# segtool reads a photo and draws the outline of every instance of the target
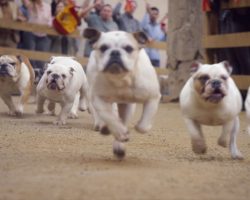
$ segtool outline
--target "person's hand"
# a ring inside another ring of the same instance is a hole
[[[101,3],[101,0],[97,0],[94,4],[94,6],[98,6],[101,5],[102,1]]]

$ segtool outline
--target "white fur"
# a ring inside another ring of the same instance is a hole
[[[90,97],[92,104],[90,107],[93,114],[96,126],[100,128],[107,126],[115,138],[113,150],[116,155],[120,153],[116,151],[125,151],[124,145],[119,143],[129,140],[127,124],[133,113],[135,108],[135,103],[143,103],[143,110],[141,118],[135,128],[140,132],[146,132],[150,130],[152,126],[152,120],[157,111],[160,95],[159,85],[156,73],[144,49],[140,49],[136,40],[132,35],[121,31],[113,31],[115,32],[102,33],[99,39],[94,45],[94,49],[91,53],[87,67],[87,76],[90,87]],[[128,72],[119,73],[115,74],[104,72],[103,71],[106,65],[109,61],[111,52],[115,50],[119,51],[121,55],[121,59]],[[120,119],[114,106],[117,102],[119,108],[125,109],[123,115]],[[133,53],[128,53],[122,48],[127,45],[131,45],[134,49]],[[99,50],[100,46],[104,44],[109,44],[109,49],[102,53]]]
[[[246,113],[247,121],[247,129],[249,136],[250,134],[250,87],[249,87],[247,95],[245,102]]]
[[[45,99],[51,100],[51,102],[48,108],[54,114],[55,105],[53,103],[59,102],[62,108],[57,120],[56,119],[55,124],[61,125],[66,123],[66,119],[68,115],[72,118],[77,118],[77,107],[81,110],[86,110],[86,98],[88,90],[88,85],[86,76],[84,72],[83,68],[80,63],[79,63],[70,57],[59,57],[53,57],[48,66],[37,86],[38,101],[37,108],[37,113],[43,113],[43,106]],[[49,77],[48,72],[50,71],[52,75],[53,73],[61,75],[64,74],[67,76],[65,79],[60,78],[64,84],[65,88],[61,90],[54,90],[48,89],[47,84]],[[70,73],[71,67],[73,70],[73,77]]]
[[[193,146],[194,153],[205,153],[206,149],[205,141],[203,135],[201,128],[201,125],[210,125],[208,126],[222,125],[223,128],[222,133],[217,143],[222,146],[226,146],[226,136],[230,133],[230,147],[231,155],[233,159],[241,159],[243,158],[240,152],[237,147],[236,142],[236,136],[239,130],[239,123],[238,114],[240,113],[242,106],[242,100],[241,95],[232,78],[228,77],[226,85],[221,86],[227,88],[227,94],[221,101],[217,103],[213,103],[206,101],[198,94],[194,88],[194,78],[198,73],[207,74],[213,79],[219,79],[221,75],[229,76],[229,74],[222,63],[211,65],[200,65],[198,71],[193,74],[191,78],[187,81],[180,94],[180,104],[181,110],[190,134]]]

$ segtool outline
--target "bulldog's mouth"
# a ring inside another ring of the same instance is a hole
[[[118,60],[110,60],[105,67],[103,71],[104,72],[108,72],[112,74],[117,74],[121,73],[128,72],[128,71],[124,65],[122,61]]]
[[[224,98],[225,94],[219,89],[215,89],[210,95],[205,98],[207,102],[208,101],[213,103],[217,103],[219,102]]]
[[[53,80],[47,85],[48,89],[53,90],[58,90],[59,91],[64,89],[64,87],[62,88],[59,87],[56,81],[57,80]]]

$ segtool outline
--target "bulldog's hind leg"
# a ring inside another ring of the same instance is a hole
[[[31,93],[32,86],[29,84],[28,84],[21,94],[20,98],[18,102],[17,108],[17,112],[22,114],[23,113],[23,109],[25,102],[26,104],[28,100]],[[21,88],[20,91],[22,91]]]
[[[233,125],[231,130],[230,133],[230,147],[231,157],[234,159],[243,159],[243,155],[241,153],[238,149],[236,142],[237,138],[237,135],[239,131],[239,120],[238,115],[233,121]]]
[[[187,126],[189,133],[191,137],[192,148],[194,153],[201,154],[207,153],[206,152],[207,148],[205,142],[201,128],[201,125],[193,120],[186,118],[185,117],[185,122]]]
[[[119,116],[124,124],[127,125],[129,121],[133,115],[136,108],[136,104],[134,103],[129,103],[127,104],[118,104],[118,106]]]
[[[44,112],[44,103],[46,99],[46,98],[38,94],[37,97],[37,106],[36,113],[38,113],[39,114]]]
[[[84,83],[80,89],[80,95],[79,106],[79,110],[84,111],[86,111],[88,108],[87,102],[88,96],[87,97],[88,93],[88,87],[86,83],[85,84]]]
[[[233,127],[234,123],[234,121],[231,121],[223,125],[222,130],[222,132],[218,140],[218,145],[222,146],[223,147],[227,147],[227,137],[230,133]]]
[[[93,103],[96,110],[101,119],[107,126],[106,128],[108,128],[114,136],[116,140],[120,141],[121,142],[125,142],[129,140],[128,130],[127,128],[122,122],[119,117],[114,111],[112,104],[113,103],[107,102],[98,97],[94,97],[94,99]],[[103,126],[102,130],[104,128]]]
[[[157,111],[160,98],[159,96],[159,98],[151,99],[144,103],[143,108],[143,112],[141,118],[135,127],[138,132],[144,133],[150,130],[152,126],[153,117],[154,117]]]
[[[55,109],[56,103],[52,101],[49,101],[48,105],[48,109],[49,113],[47,114],[54,116],[55,116]]]
[[[73,105],[73,102],[69,102],[71,103],[61,103],[61,106],[62,108],[57,119],[54,123],[54,124],[59,125],[65,125],[66,123],[67,116],[69,113]]]

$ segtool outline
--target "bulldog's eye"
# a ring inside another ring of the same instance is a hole
[[[66,75],[64,74],[62,74],[62,78],[65,79],[66,77]]]
[[[207,75],[202,75],[204,76],[200,76],[199,79],[200,81],[204,83],[210,79],[211,78]]]
[[[221,77],[222,80],[226,81],[228,78],[227,76],[223,75]]]
[[[47,71],[47,75],[48,75],[53,71],[48,70],[50,71]]]
[[[14,62],[9,63],[10,65],[15,66],[17,64]]]
[[[100,50],[103,54],[109,47],[109,46],[104,44],[105,45],[101,45],[100,48]]]
[[[128,45],[124,47],[124,50],[128,53],[130,53],[134,50],[132,46]]]

